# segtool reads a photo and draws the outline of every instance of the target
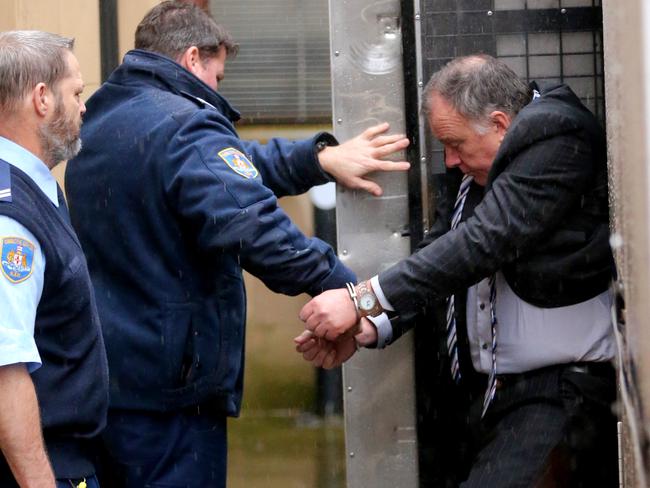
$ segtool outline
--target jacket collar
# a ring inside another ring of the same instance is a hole
[[[127,52],[122,63],[111,75],[107,81],[125,85],[141,85],[154,86],[162,90],[170,91],[181,96],[187,96],[215,107],[221,113],[233,122],[239,120],[240,116],[239,112],[231,106],[227,100],[177,63],[169,58],[153,52],[138,49]]]

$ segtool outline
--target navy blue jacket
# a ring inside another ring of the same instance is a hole
[[[94,439],[104,427],[108,402],[108,375],[106,359],[92,287],[82,248],[70,224],[64,204],[58,210],[32,180],[20,170],[0,159],[0,181],[5,181],[10,174],[11,196],[0,201],[0,215],[8,216],[25,226],[37,239],[44,255],[46,264],[43,288],[35,319],[34,337],[43,365],[31,375],[37,393],[46,448],[57,478],[86,478],[94,473],[92,448]],[[0,455],[0,486],[13,486],[12,477],[3,459]]]
[[[313,185],[330,180],[317,163],[314,145],[319,137],[299,143],[273,139],[268,145],[240,141],[232,123],[239,116],[226,100],[172,60],[147,51],[128,52],[123,63],[90,99],[82,130],[83,149],[78,157],[69,162],[65,177],[72,219],[86,253],[96,293],[109,358],[111,407],[147,410],[172,410],[208,401],[227,415],[236,415],[240,408],[244,358],[245,296],[242,267],[277,292],[293,295],[305,292],[314,295],[354,280],[354,274],[338,261],[332,249],[321,240],[304,237],[278,205],[276,196],[301,193]]]

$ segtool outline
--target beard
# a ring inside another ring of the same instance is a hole
[[[46,164],[51,169],[62,161],[71,159],[78,154],[81,149],[80,129],[81,121],[77,122],[74,117],[74,114],[66,114],[64,110],[64,105],[61,100],[58,100],[54,115],[52,120],[43,124],[39,128],[39,136]]]

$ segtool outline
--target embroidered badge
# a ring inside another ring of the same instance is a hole
[[[250,160],[240,151],[234,148],[228,148],[219,152],[218,154],[234,172],[242,176],[249,179],[257,177],[259,173]]]
[[[0,256],[2,272],[9,281],[13,283],[19,283],[24,281],[29,278],[33,271],[34,249],[34,244],[24,239],[15,237],[7,237],[2,239]]]

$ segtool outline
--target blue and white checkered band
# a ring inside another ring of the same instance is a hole
[[[8,202],[12,202],[11,185],[10,164],[0,159],[0,202],[4,201]]]

